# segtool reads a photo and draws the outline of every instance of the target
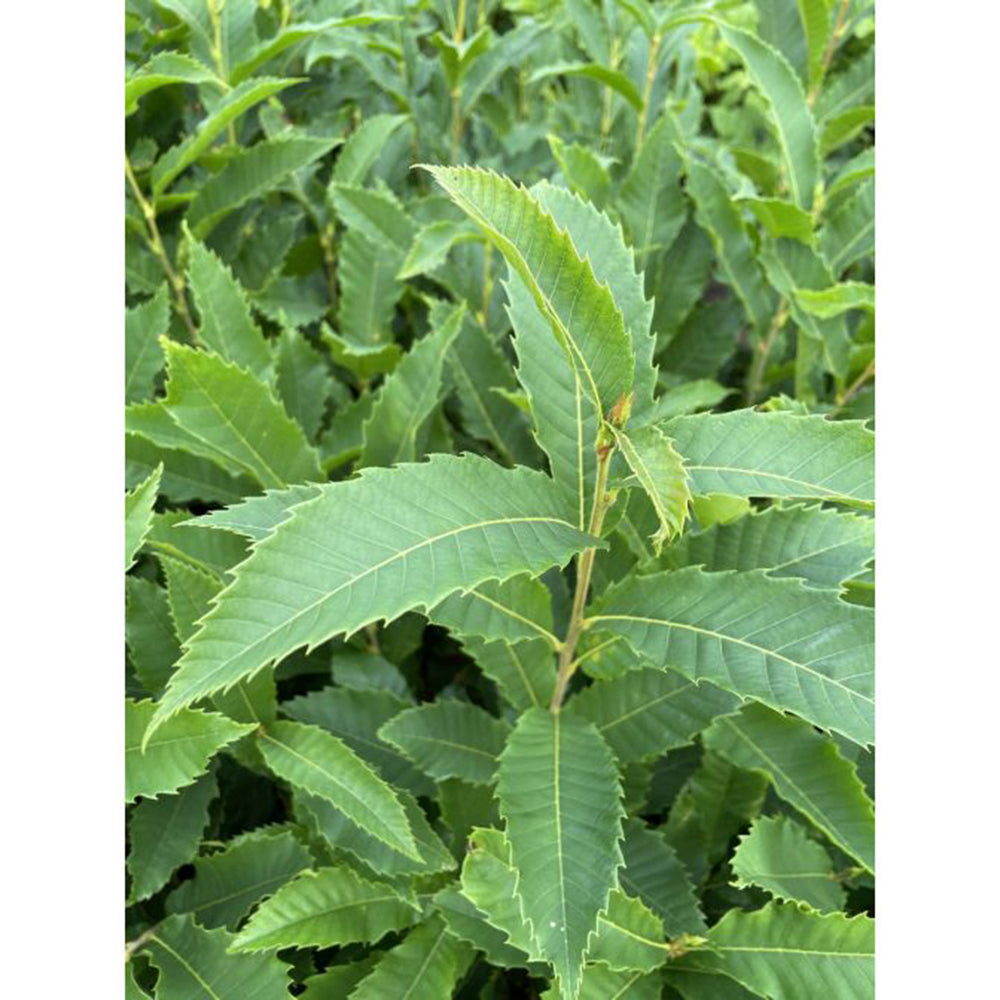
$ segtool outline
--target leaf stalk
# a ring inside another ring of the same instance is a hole
[[[198,334],[187,305],[184,280],[174,269],[170,261],[157,226],[155,208],[142,193],[127,155],[125,161],[126,177],[143,214],[147,230],[146,239],[147,244],[165,272],[175,296],[177,312],[183,320],[194,342],[198,343]]]
[[[579,662],[574,657],[576,646],[584,629],[584,612],[597,548],[593,546],[582,552],[578,563],[576,586],[567,633],[559,653],[559,662],[556,684],[549,708],[554,715],[559,713],[570,680]],[[610,464],[614,449],[614,443],[604,443],[599,437],[597,476],[588,533],[595,537],[599,536],[610,501],[607,486]]]

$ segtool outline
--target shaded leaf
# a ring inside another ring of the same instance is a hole
[[[637,651],[655,665],[670,666],[696,681],[707,680],[742,697],[754,698],[779,710],[793,710],[813,724],[837,731],[862,744],[873,741],[873,619],[870,611],[845,604],[832,592],[806,589],[798,580],[771,580],[761,572],[708,573],[693,567],[626,580],[611,589],[595,605],[588,622],[624,636]]]
[[[141,747],[147,727],[155,709],[155,703],[149,700],[137,701],[125,698],[126,756],[126,802],[134,801],[137,797],[152,798],[162,794],[170,794],[191,783],[206,770],[210,758],[220,749],[251,730],[253,726],[236,723],[220,714],[191,709],[182,709],[162,726],[148,740],[144,751]]]
[[[523,712],[501,758],[497,793],[501,814],[505,820],[513,864],[518,872],[517,894],[539,952],[551,961],[564,990],[572,997],[578,992],[584,956],[591,934],[596,930],[598,914],[606,905],[622,860],[618,842],[621,837],[621,786],[611,753],[592,724],[577,716],[552,714],[537,708]]]

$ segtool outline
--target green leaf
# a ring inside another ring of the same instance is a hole
[[[191,783],[206,770],[210,759],[220,749],[251,730],[255,726],[236,723],[220,714],[184,708],[160,727],[157,733],[149,737],[144,750],[141,746],[149,723],[155,711],[155,703],[147,700],[137,701],[127,698],[125,702],[126,752],[126,802],[132,802],[139,796],[154,798],[162,794],[170,794]]]
[[[234,937],[223,929],[206,930],[198,926],[190,915],[172,915],[157,924],[142,948],[159,972],[156,988],[157,1000],[186,1000],[205,997],[214,1000],[273,1000],[287,993],[287,966],[273,956],[237,955],[228,953]]]
[[[280,487],[303,480],[320,478],[318,456],[308,443],[301,428],[289,418],[269,388],[249,373],[215,356],[164,340],[169,374],[165,404],[167,411],[181,431],[196,439],[210,452],[218,455],[227,463],[238,466],[253,476],[265,487]]]
[[[702,755],[696,768],[682,784],[671,805],[666,823],[661,830],[682,861],[695,883],[702,883],[713,868],[727,855],[731,841],[762,809],[768,789],[768,780],[764,775],[737,767],[718,754],[706,751]]]
[[[599,915],[599,931],[588,951],[588,960],[606,965],[614,971],[633,971],[650,972],[662,965],[668,957],[668,948],[665,942],[662,921],[640,900],[629,897],[618,888],[610,893],[607,911]]]
[[[134,565],[137,553],[142,546],[152,522],[153,507],[156,501],[163,469],[161,463],[147,479],[132,491],[125,493],[125,568],[126,572]]]
[[[290,174],[307,166],[327,153],[343,140],[336,138],[320,138],[299,134],[264,141],[244,150],[229,160],[225,167],[202,185],[191,202],[186,215],[187,222],[195,236],[204,239],[225,216],[251,199],[259,197],[274,189]]]
[[[846,69],[826,81],[816,101],[815,110],[817,122],[822,123],[858,105],[871,105],[875,96],[875,50],[871,48],[851,63]]]
[[[343,742],[324,730],[297,722],[279,721],[268,724],[260,738],[260,750],[268,766],[279,776],[295,786],[332,803],[364,830],[394,849],[416,860],[420,859],[404,810],[395,792]]]
[[[408,702],[412,702],[412,695],[408,682],[398,667],[377,653],[346,647],[333,655],[331,662],[331,675],[338,686],[361,691],[375,691],[393,695]]]
[[[506,465],[536,465],[539,453],[532,439],[528,422],[521,411],[508,399],[500,395],[500,390],[513,393],[517,388],[517,381],[501,348],[482,326],[466,314],[460,333],[453,342],[446,359],[448,371],[455,385],[462,414],[462,423],[468,433],[490,443]]]
[[[519,874],[511,865],[510,846],[504,833],[493,829],[474,829],[469,838],[469,846],[462,868],[461,879],[462,893],[484,916],[488,923],[503,933],[506,947],[514,949],[523,964],[543,961],[532,938],[530,925],[525,922],[521,903],[517,894]]]
[[[166,555],[221,580],[226,579],[235,565],[247,557],[249,548],[244,540],[227,533],[207,529],[189,522],[186,510],[168,510],[161,514],[154,514],[152,527],[147,538],[147,547],[158,555]]]
[[[493,681],[510,704],[519,709],[534,707],[546,708],[550,702],[555,688],[556,672],[552,648],[546,640],[536,639],[511,643],[503,640],[488,642],[474,638],[467,638],[462,642],[465,649],[473,658],[484,674]]]
[[[820,153],[825,157],[838,148],[854,139],[863,129],[875,121],[875,105],[866,105],[850,109],[830,118],[823,124],[820,140]]]
[[[651,540],[655,551],[658,555],[663,544],[681,533],[688,516],[688,505],[691,498],[683,459],[676,451],[670,438],[658,426],[639,427],[633,431],[615,430],[615,439],[629,467],[653,505],[660,525]]]
[[[162,447],[138,433],[126,433],[126,482],[135,485],[150,475],[159,464],[164,466],[160,490],[162,495],[177,503],[199,500],[214,503],[234,503],[258,490],[255,484],[249,477],[231,475],[212,461],[166,446]]]
[[[204,775],[193,784],[189,785],[176,794],[163,796],[157,799],[144,799],[135,806],[129,818],[128,837],[131,848],[127,860],[131,881],[129,900],[136,901],[145,899],[162,889],[177,867],[191,860],[196,853],[209,818],[209,805],[219,792],[213,775]]]
[[[625,74],[596,63],[559,62],[538,69],[528,78],[528,83],[533,83],[555,76],[560,76],[589,79],[595,81],[619,94],[638,112],[642,109],[642,97],[633,83]]]
[[[720,276],[733,290],[745,309],[753,327],[760,332],[771,319],[772,303],[746,229],[723,181],[713,166],[694,158],[685,158],[687,192],[694,202],[697,222],[710,238],[715,249]]]
[[[752,81],[769,103],[784,161],[788,185],[794,203],[807,211],[812,206],[815,188],[820,175],[820,165],[814,121],[800,81],[784,56],[761,39],[742,29],[719,21],[714,21],[724,41],[739,54]]]
[[[393,15],[373,13],[340,18],[329,18],[317,23],[299,22],[282,28],[271,38],[257,46],[244,60],[230,69],[229,78],[231,84],[236,85],[255,72],[260,66],[274,58],[291,46],[338,28],[363,26],[375,23],[400,20]]]
[[[221,89],[223,85],[216,75],[195,59],[178,52],[160,51],[153,56],[137,70],[126,78],[125,87],[125,114],[127,118],[138,109],[138,101],[148,93],[165,86],[178,83],[197,84],[212,83]]]
[[[843,317],[821,320],[800,308],[798,301],[799,289],[825,288],[833,283],[833,275],[819,254],[811,247],[786,239],[778,239],[764,244],[759,255],[770,282],[783,296],[796,323],[803,333],[822,345],[830,371],[841,378],[845,377],[849,363],[850,345],[847,328]]]
[[[662,985],[659,973],[617,972],[602,964],[595,964],[585,967],[582,978],[579,1000],[661,1000]],[[543,996],[543,1000],[558,1000],[561,994],[554,992],[558,987],[554,987]]]
[[[873,742],[873,620],[870,611],[847,605],[831,592],[806,589],[798,580],[772,580],[761,572],[706,573],[695,567],[625,580],[599,600],[586,621],[625,637],[636,651],[656,665],[669,666],[695,681],[707,680],[739,696],[754,698],[778,710],[793,710],[815,725],[837,731],[861,744]]]
[[[215,11],[206,0],[158,0],[158,5],[172,12],[189,30],[186,40],[192,54],[206,64],[214,63],[218,68],[221,76],[228,79],[228,68],[236,63],[255,47],[257,36],[254,23],[255,9],[247,4],[233,3],[216,6]]]
[[[276,388],[285,410],[304,430],[308,439],[313,440],[318,432],[326,412],[327,403],[332,387],[332,380],[326,360],[312,345],[300,331],[291,327],[284,327],[277,345],[276,365],[277,369]]]
[[[170,313],[168,286],[164,282],[153,297],[135,308],[126,310],[125,339],[125,365],[126,369],[125,396],[126,402],[136,402],[148,399],[153,395],[156,377],[165,362],[159,339],[168,332]]]
[[[555,715],[534,707],[522,714],[500,760],[497,796],[506,825],[513,863],[518,872],[517,894],[537,948],[552,964],[565,992],[572,997],[578,993],[585,951],[591,934],[597,929],[597,916],[606,906],[622,858],[618,843],[622,835],[621,785],[611,753],[593,725],[579,716]]]
[[[797,0],[798,13],[803,25],[808,45],[808,85],[811,94],[820,86],[825,70],[824,63],[831,27],[829,6],[825,0]]]
[[[389,465],[413,461],[422,456],[422,449],[418,449],[417,436],[439,401],[445,357],[461,328],[465,310],[464,304],[459,304],[440,317],[428,334],[418,341],[384,382],[368,419],[363,426],[363,443],[360,466]]]
[[[235,532],[257,542],[270,535],[277,526],[291,516],[291,510],[295,505],[316,498],[322,491],[318,484],[305,483],[278,490],[269,490],[259,496],[247,498],[229,506],[191,519],[188,523]]]
[[[725,387],[710,379],[696,379],[667,390],[664,394],[656,400],[650,416],[650,422],[655,423],[663,422],[675,416],[685,415],[703,409],[710,409],[734,393],[734,389]]]
[[[377,736],[379,728],[413,703],[410,696],[402,697],[384,690],[353,690],[345,688],[327,687],[282,704],[283,712],[297,721],[320,727],[332,733],[375,769],[389,783],[397,788],[405,787],[417,795],[431,796],[434,791],[433,783],[391,745]],[[375,659],[367,654],[360,654],[366,659]]]
[[[210,250],[197,240],[189,241],[189,258],[188,281],[200,317],[199,336],[205,345],[221,357],[245,369],[264,382],[270,381],[273,371],[273,360],[267,341],[253,320],[245,294],[229,268]]]
[[[827,500],[857,501],[867,505],[874,502],[874,435],[859,421],[829,421],[822,417],[740,410],[724,414],[700,414],[675,418],[662,426],[684,459],[692,484],[692,492],[698,495],[719,493],[750,497],[817,498]]]
[[[349,995],[362,979],[370,973],[381,953],[374,951],[361,960],[341,965],[334,965],[317,975],[310,976],[304,980],[306,989],[302,996],[307,1000],[341,1000]]]
[[[689,964],[683,962],[673,962],[662,975],[664,982],[684,1000],[761,1000],[761,995],[747,989],[726,975],[698,967],[688,960]]]
[[[343,146],[334,165],[332,183],[362,185],[368,172],[385,148],[388,141],[394,132],[408,120],[408,115],[386,115],[382,114],[370,117],[363,121]]]
[[[704,290],[713,266],[713,242],[694,219],[689,218],[665,255],[656,275],[652,288],[654,292],[654,309],[653,326],[661,345],[666,345],[677,333]],[[750,280],[757,285],[762,285],[758,275],[751,274]],[[754,297],[763,300],[764,294]]]
[[[525,469],[505,470],[477,456],[440,456],[425,463],[388,470],[370,469],[351,481],[326,485],[318,498],[298,506],[271,536],[259,542],[192,641],[161,703],[159,720],[206,694],[221,690],[307,643],[314,646],[338,633],[347,634],[376,619],[390,620],[412,607],[432,605],[456,589],[560,565],[593,541],[566,521],[561,494],[545,475]],[[287,579],[287,559],[297,563],[297,579]]]
[[[472,961],[474,953],[469,945],[451,936],[441,918],[434,915],[408,933],[403,941],[384,954],[374,969],[351,993],[351,1000],[384,1000],[388,997],[398,997],[403,1000],[441,1000],[450,996]]]
[[[194,859],[194,877],[184,882],[167,897],[166,908],[169,913],[190,913],[199,925],[208,928],[225,926],[232,931],[254,903],[268,896],[311,863],[310,855],[289,830],[263,828],[241,836],[228,843],[223,850]]]
[[[621,310],[624,325],[635,355],[633,382],[632,420],[643,419],[651,403],[657,375],[653,359],[656,341],[650,329],[654,304],[645,297],[643,273],[637,273],[636,254],[626,245],[620,226],[611,222],[607,215],[563,189],[543,180],[532,187],[531,194],[554,219],[558,227],[566,230],[579,257],[589,260],[597,281],[608,286],[617,307]]]
[[[449,250],[456,244],[480,239],[479,233],[467,223],[456,222],[447,218],[429,223],[417,231],[396,278],[401,281],[423,274],[432,272],[445,263]]]
[[[806,996],[824,997],[830,1000],[851,1000],[872,995],[874,990],[874,921],[863,914],[850,918],[840,913],[823,915],[805,910],[792,903],[771,903],[760,910],[748,912],[737,909],[728,911],[708,933],[710,952],[700,952],[692,956],[698,966],[723,972],[753,991],[778,1000],[791,1000]]]
[[[628,819],[624,825],[625,837],[622,847],[625,865],[619,876],[621,888],[631,895],[640,899],[662,919],[666,934],[672,938],[684,934],[703,934],[707,926],[699,906],[693,887],[683,866],[675,851],[658,831],[648,828],[639,819]]]
[[[671,749],[687,744],[718,715],[735,711],[739,705],[739,699],[709,684],[695,684],[671,670],[641,667],[613,679],[598,681],[569,700],[566,712],[591,720],[622,764],[652,759]]]
[[[453,199],[485,232],[532,294],[537,307],[549,323],[559,343],[568,350],[594,402],[604,412],[631,389],[634,356],[621,315],[607,287],[598,284],[591,265],[579,258],[568,235],[561,230],[530,194],[506,178],[479,169],[428,166],[428,170]]]
[[[827,188],[826,195],[828,203],[851,187],[862,182],[867,179],[874,176],[874,149],[870,146],[853,157],[838,170]]]
[[[220,452],[210,444],[183,427],[175,420],[163,399],[128,405],[125,410],[125,427],[127,433],[140,435],[164,449],[178,449],[215,463],[232,475],[238,474],[242,469],[231,457]],[[163,343],[169,343],[165,338]]]
[[[158,199],[175,178],[207,151],[217,136],[250,108],[300,81],[294,78],[261,78],[246,82],[227,93],[215,106],[212,111],[200,124],[194,134],[169,150],[154,165],[151,175],[153,194]]]
[[[728,524],[718,524],[703,532],[685,535],[664,553],[663,565],[672,568],[699,564],[709,571],[766,569],[771,577],[799,577],[810,587],[838,590],[844,581],[859,574],[874,555],[874,523],[872,518],[848,515],[814,506],[775,507],[740,518]]]
[[[803,289],[797,290],[795,295],[798,305],[810,313],[824,319],[836,316],[851,309],[862,309],[873,313],[875,306],[874,285],[856,281],[848,281],[820,290]]]
[[[768,198],[744,196],[738,199],[739,204],[746,205],[771,236],[793,238],[807,244],[812,244],[814,240],[812,218],[810,214],[793,203],[777,198]]]
[[[318,946],[323,948],[355,942],[375,943],[391,931],[401,930],[415,923],[421,913],[417,907],[400,896],[387,884],[368,881],[344,866],[305,872],[283,886],[258,908],[237,935],[231,947],[239,952],[252,952],[290,947]]]
[[[664,113],[656,122],[646,137],[623,183],[619,199],[618,208],[629,232],[637,255],[641,257],[671,247],[687,219],[687,207],[679,182],[683,163],[674,144],[680,140],[678,125],[672,114]]]
[[[448,886],[433,896],[434,907],[444,921],[451,935],[470,944],[483,954],[489,964],[503,968],[527,968],[533,965],[542,975],[546,973],[545,967],[537,963],[531,963],[526,952],[508,943],[506,933],[489,922],[486,914],[454,887]]]
[[[181,653],[180,646],[171,617],[167,594],[164,588],[149,580],[136,576],[128,576],[126,580],[126,639],[130,659],[137,675],[147,693],[156,697],[161,693]]]
[[[550,133],[547,138],[554,157],[570,190],[581,198],[590,202],[599,209],[603,207],[611,186],[611,179],[605,165],[607,160],[580,143],[566,144],[555,135]]]
[[[214,575],[168,556],[161,556],[160,560],[166,582],[170,613],[178,640],[184,646],[196,630],[197,623],[209,609],[211,601],[223,586],[222,581]]]
[[[817,732],[803,721],[773,712],[760,705],[749,705],[736,716],[719,719],[703,734],[706,745],[741,767],[761,771],[771,778],[779,795],[810,820],[836,844],[870,871],[874,871],[874,809],[854,766],[842,756],[834,740]]]
[[[404,248],[409,246],[415,237],[417,230],[403,206],[391,192],[385,189],[376,190],[334,182],[329,186],[328,194],[337,214],[347,227],[360,233],[367,239],[379,247],[382,253],[387,253],[395,258],[396,268],[401,265]]]
[[[358,354],[363,346],[375,354],[377,360],[388,352],[392,359],[391,370],[401,350],[391,343],[389,324],[404,287],[395,277],[399,262],[392,254],[387,254],[357,230],[349,229],[343,238],[338,264],[338,278],[342,289],[338,315],[339,332],[345,343],[345,347]],[[335,360],[355,370],[355,363],[335,356]],[[380,360],[374,371],[387,371],[386,364]],[[367,372],[367,368],[356,368],[360,372]]]
[[[454,870],[456,866],[454,859],[428,822],[423,810],[411,794],[397,788],[396,793],[402,803],[421,858],[416,860],[392,849],[351,821],[345,814],[323,799],[297,792],[295,796],[295,812],[316,835],[324,839],[334,851],[346,853],[364,864],[374,872],[388,876],[423,875]]]
[[[454,777],[474,783],[492,783],[495,777],[496,761],[503,748],[510,729],[509,725],[472,704],[446,699],[404,710],[380,728],[379,736],[398,747],[419,767],[437,781]]]
[[[523,574],[503,583],[487,582],[465,593],[456,592],[426,612],[432,622],[445,626],[461,637],[476,637],[488,640],[502,639],[512,644],[542,637],[555,649],[559,641],[552,633],[553,626],[551,596],[544,583]]]
[[[870,178],[860,186],[855,194],[836,211],[823,227],[820,234],[820,246],[824,256],[834,274],[839,275],[857,261],[872,254],[874,250],[874,178]]]
[[[748,834],[741,839],[732,859],[732,865],[737,887],[758,886],[777,899],[802,902],[818,910],[830,912],[842,909],[846,898],[843,888],[835,879],[829,855],[819,843],[810,839],[802,826],[785,816],[757,817]]]

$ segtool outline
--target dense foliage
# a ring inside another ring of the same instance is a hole
[[[570,998],[646,1000],[862,1000],[873,993],[873,12],[866,0],[764,0],[708,3],[593,0],[126,0],[126,641],[127,996],[171,1000]]]

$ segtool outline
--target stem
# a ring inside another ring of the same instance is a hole
[[[451,162],[453,166],[456,162],[460,143],[463,124],[460,111],[461,95],[461,85],[459,82],[451,92],[452,106],[451,147]]]
[[[850,4],[850,0],[841,0],[834,29],[832,31],[823,55],[820,74],[815,86],[811,88],[807,98],[808,107],[812,108],[817,97],[822,81],[825,76],[844,31],[846,15]]]
[[[487,324],[488,310],[493,286],[491,269],[493,245],[491,242],[487,242],[484,249],[483,294],[481,324],[484,330],[488,333]]]
[[[223,81],[228,84],[228,71],[226,66],[221,44],[221,23],[216,0],[207,0],[207,6],[213,29],[213,44],[212,53],[217,72]],[[235,123],[231,121],[227,126],[227,137],[230,144],[236,145]]]
[[[787,302],[782,298],[775,313],[768,333],[765,338],[758,346],[747,378],[745,395],[747,405],[753,405],[760,390],[764,372],[770,352],[788,316]]]
[[[838,398],[837,403],[836,410],[840,410],[850,402],[867,381],[873,377],[875,372],[875,363],[873,359],[855,380]]]
[[[583,616],[597,547],[589,547],[582,553],[578,566],[576,585],[567,635],[560,650],[557,680],[549,711],[558,715],[570,680],[577,666],[574,660],[574,652],[583,629]],[[597,475],[593,504],[588,533],[595,537],[599,536],[608,505],[607,484],[613,445],[599,445]]]
[[[127,155],[125,161],[126,176],[134,196],[142,211],[147,229],[146,242],[163,269],[175,294],[177,312],[183,319],[194,342],[198,342],[198,334],[190,314],[186,300],[184,279],[176,272],[171,264],[157,226],[155,208],[142,193]]]
[[[158,922],[131,941],[126,943],[125,950],[125,959],[127,963],[130,960],[133,954],[155,935],[158,924]]]
[[[454,43],[461,43],[463,39],[466,17],[466,8],[467,0],[458,0],[458,5],[456,17],[456,22],[453,37]]]
[[[636,156],[642,147],[647,119],[649,102],[656,74],[658,56],[662,38],[657,31],[651,40],[648,54],[646,74],[642,102],[642,108],[639,114],[636,143]]]
[[[601,150],[605,148],[610,130],[612,118],[612,100],[613,94],[610,88],[605,88],[603,101],[602,116],[600,126]],[[609,67],[613,70],[617,69],[619,57],[619,41],[616,36],[612,41],[609,59]]]

